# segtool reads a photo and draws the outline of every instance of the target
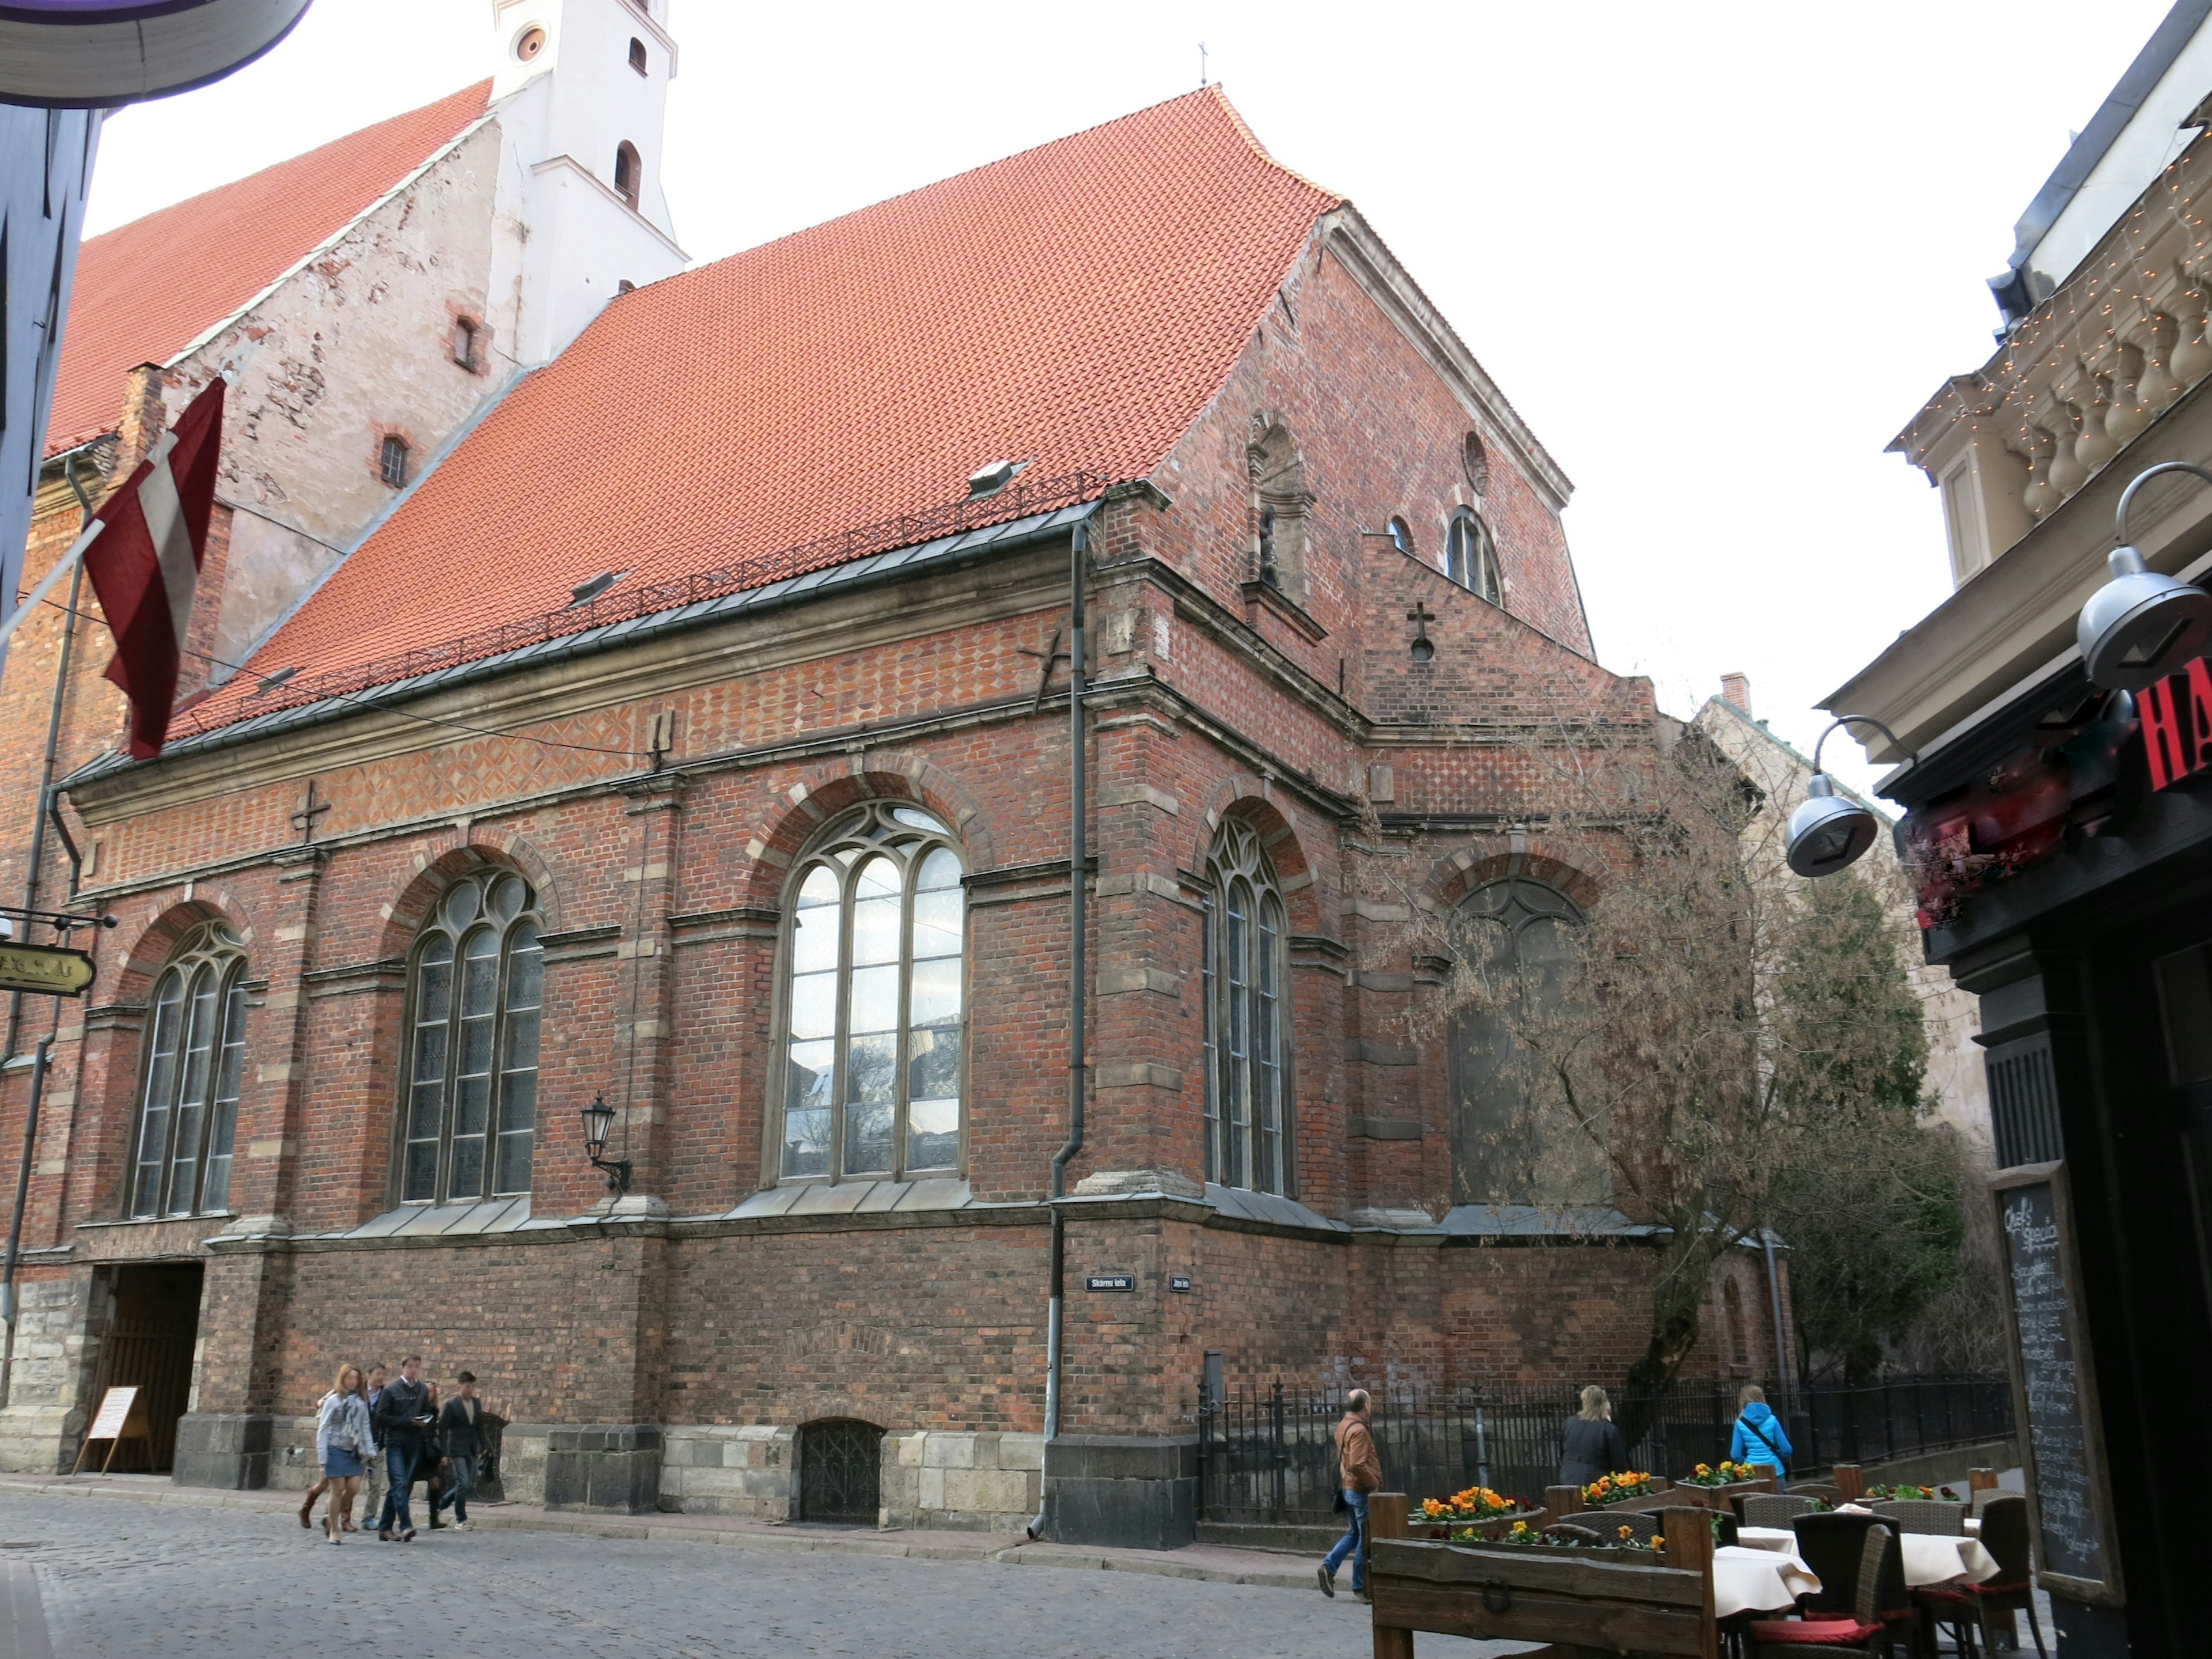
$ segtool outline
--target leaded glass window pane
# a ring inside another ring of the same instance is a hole
[[[957,1169],[961,1158],[964,1068],[964,896],[961,861],[941,821],[920,809],[878,804],[839,823],[802,861],[791,907],[784,986],[785,1056],[775,1164],[782,1178],[875,1178]]]
[[[223,923],[206,923],[184,938],[156,982],[149,1010],[128,1211],[136,1218],[222,1211],[228,1205],[235,1119],[243,1073],[245,1036],[244,958],[237,941]]]
[[[530,1190],[543,1012],[544,956],[533,894],[526,881],[512,872],[487,870],[457,879],[440,897],[417,947],[411,989],[411,1036],[403,1116],[399,1177],[400,1197],[409,1202],[465,1201]]]
[[[1539,1062],[1515,1037],[1516,1028],[1542,1022],[1547,1006],[1559,999],[1572,951],[1571,931],[1581,924],[1581,914],[1564,893],[1531,878],[1514,878],[1484,886],[1464,901],[1457,915],[1464,950],[1480,952],[1490,970],[1503,975],[1511,994],[1504,1004],[1469,1008],[1455,1018],[1451,1036],[1452,1103],[1450,1126],[1455,1203],[1603,1203],[1611,1198],[1611,1184],[1599,1149],[1558,1113],[1541,1109],[1531,1069]]]
[[[1254,830],[1233,818],[1223,823],[1208,861],[1209,889],[1202,905],[1201,975],[1206,1068],[1204,1104],[1206,1178],[1229,1185],[1283,1194],[1290,1191],[1291,1141],[1287,933],[1277,876]]]

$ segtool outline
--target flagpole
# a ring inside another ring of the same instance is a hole
[[[106,520],[94,519],[27,596],[21,606],[0,623],[0,650],[3,650],[7,641],[24,618],[41,604],[106,527]]]

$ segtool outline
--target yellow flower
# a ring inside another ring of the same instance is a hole
[[[1657,1553],[1664,1549],[1665,1540],[1664,1536],[1655,1534],[1650,1543],[1650,1547],[1653,1552]]]
[[[1523,1521],[1515,1522],[1512,1530],[1516,1536],[1526,1534],[1529,1530],[1528,1523]]]
[[[1708,1465],[1701,1462],[1695,1467],[1695,1474],[1700,1476],[1709,1475],[1711,1472]],[[1723,1466],[1723,1473],[1727,1471],[1728,1466],[1724,1462]]]
[[[1631,1536],[1632,1530],[1631,1526],[1624,1524],[1618,1528],[1618,1534],[1621,1539],[1626,1540]]]

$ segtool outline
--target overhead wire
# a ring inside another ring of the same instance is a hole
[[[325,694],[331,700],[392,714],[421,724],[443,727],[481,736],[536,744],[542,747],[618,756],[626,758],[651,757],[651,750],[623,749],[538,738],[519,732],[503,732],[444,718],[417,714],[368,702],[362,694],[333,691]],[[229,661],[187,647],[179,647],[183,654],[235,672],[252,672],[244,665]],[[96,617],[49,599],[40,601],[43,606],[82,620],[101,621]],[[256,678],[269,684],[270,677],[256,675]]]

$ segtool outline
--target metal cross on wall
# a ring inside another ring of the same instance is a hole
[[[311,779],[308,782],[299,809],[291,816],[290,822],[301,833],[300,845],[305,846],[312,842],[318,821],[331,809],[328,800],[318,801],[314,781]]]
[[[1018,653],[1030,656],[1039,660],[1040,666],[1037,687],[1032,705],[1032,714],[1041,711],[1049,690],[1053,669],[1061,662],[1070,660],[1069,653],[1060,648],[1064,629],[1055,628],[1048,646],[1042,650],[1023,647],[1016,647]]]

